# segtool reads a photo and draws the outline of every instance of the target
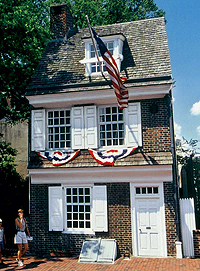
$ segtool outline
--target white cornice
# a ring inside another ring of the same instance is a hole
[[[29,173],[31,177],[31,183],[34,184],[63,183],[61,184],[87,184],[91,183],[124,182],[170,182],[172,181],[172,165],[156,165],[154,166],[147,166],[113,167],[103,167],[81,168],[72,168],[34,169],[30,169]]]
[[[35,107],[52,108],[64,107],[68,107],[77,104],[95,103],[96,104],[111,104],[116,103],[116,97],[113,89],[97,89],[93,90],[77,91],[65,92],[61,92],[54,94],[48,94],[28,96],[27,97],[31,105]],[[170,87],[168,83],[163,85],[148,86],[138,87],[132,87],[128,88],[129,94],[129,100],[136,100],[156,98],[162,98],[169,93]]]

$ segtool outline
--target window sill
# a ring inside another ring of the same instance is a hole
[[[61,233],[66,234],[90,234],[95,235],[95,232],[91,229],[87,229],[89,230],[82,229],[84,230],[66,230]]]

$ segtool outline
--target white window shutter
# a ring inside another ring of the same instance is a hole
[[[97,148],[97,121],[96,110],[96,106],[86,106],[84,107],[85,125],[85,148]]]
[[[84,120],[83,111],[83,107],[73,107],[72,110],[72,149],[84,149]]]
[[[63,211],[62,192],[62,187],[58,186],[54,186],[56,187],[49,187],[49,231],[63,231]]]
[[[31,150],[34,151],[44,151],[45,149],[45,110],[43,109],[39,110],[32,110],[32,118],[31,139],[32,137],[31,146]]]
[[[94,186],[93,189],[93,208],[92,223],[92,227],[94,231],[99,232],[107,232],[108,230],[108,226],[107,207],[107,187],[105,186]]]
[[[141,114],[140,103],[130,103],[128,106],[128,108],[124,110],[126,113],[126,146],[129,147],[134,147],[141,146],[142,144],[141,122]]]

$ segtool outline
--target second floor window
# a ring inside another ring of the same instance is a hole
[[[47,116],[47,143],[48,149],[63,149],[70,148],[71,146],[71,133],[70,114],[70,110],[56,110],[54,111],[48,111]]]
[[[124,128],[125,130],[124,117],[123,110],[118,110],[118,107],[102,107],[104,108],[99,108],[99,135],[100,147],[107,146],[111,146],[124,145],[124,137],[125,133]]]
[[[141,146],[142,142],[141,127],[141,120],[140,103],[129,103],[128,109],[119,110],[117,106],[101,106],[97,107],[96,105],[76,106],[69,109],[57,110],[50,110],[40,109],[32,111],[32,150],[40,151],[57,150],[63,150],[94,149],[108,149],[112,147],[134,147]]]

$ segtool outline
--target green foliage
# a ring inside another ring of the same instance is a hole
[[[74,20],[75,27],[80,28],[87,27],[87,23],[84,15],[88,15],[91,25],[94,26],[104,25],[125,22],[155,17],[159,17],[164,16],[165,12],[157,7],[153,0],[92,0],[88,1],[86,0],[49,0],[48,3],[53,4],[66,2],[70,9]]]
[[[0,0],[0,37],[1,35],[0,44],[0,75],[1,73],[0,82],[0,105],[1,109],[0,118],[6,117],[14,122],[19,120],[23,120],[28,117],[30,110],[28,102],[24,96],[26,89],[42,55],[44,49],[49,39],[49,21],[48,17],[49,11],[47,6],[44,1],[40,0],[35,1],[31,0],[10,0],[4,1]],[[11,98],[11,103],[10,107],[6,100]]]
[[[0,193],[0,216],[3,220],[3,225],[5,226],[6,232],[7,245],[12,247],[13,242],[13,238],[15,231],[14,224],[14,220],[17,215],[17,210],[20,208],[28,208],[28,180],[24,180],[16,170],[15,159],[17,151],[11,147],[10,143],[6,143],[6,142],[2,140],[2,134],[0,134]]]
[[[153,0],[119,0],[115,1],[111,0],[104,1],[98,0],[46,0],[8,0],[6,1],[0,0],[0,75],[0,119],[4,117],[14,122],[28,118],[30,111],[30,107],[28,101],[24,96],[28,85],[33,74],[42,56],[45,47],[51,36],[50,31],[49,10],[50,4],[54,4],[66,2],[69,7],[74,18],[74,26],[78,28],[87,27],[85,15],[88,15],[92,26],[103,25],[124,22],[148,18],[163,16],[164,12],[157,7]]]

